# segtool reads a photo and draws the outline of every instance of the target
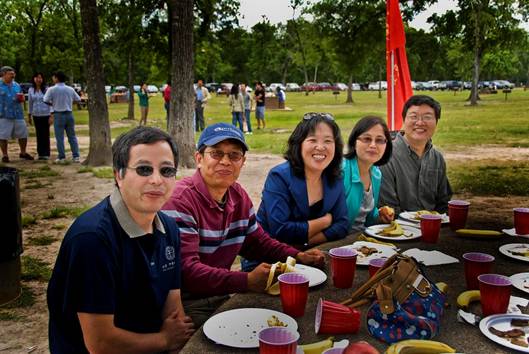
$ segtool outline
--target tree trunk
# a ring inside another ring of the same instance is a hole
[[[171,13],[172,56],[171,97],[169,119],[169,132],[176,142],[179,150],[179,165],[185,168],[192,168],[195,166],[194,155],[195,147],[193,125],[192,121],[194,109],[193,78],[193,68],[194,64],[193,55],[193,0],[169,0],[168,3]]]
[[[132,48],[129,48],[128,57],[128,81],[129,93],[128,112],[127,119],[135,120],[134,107],[135,102],[134,81],[134,59],[133,52]]]
[[[472,85],[470,97],[470,105],[473,106],[477,105],[479,99],[478,92],[479,73],[480,67],[480,62],[482,51],[481,51],[480,28],[480,9],[478,4],[478,8],[475,10],[474,17],[474,57],[473,70]]]
[[[89,134],[90,138],[88,158],[83,163],[92,166],[109,165],[112,163],[111,142],[111,136],[105,90],[105,83],[102,60],[102,50],[99,35],[99,28],[97,0],[81,0],[80,5],[83,39],[84,55],[87,77],[87,89],[89,98],[88,102],[89,124]]]
[[[346,103],[354,103],[352,96],[352,93],[353,77],[351,73],[349,76],[348,82],[347,95]]]

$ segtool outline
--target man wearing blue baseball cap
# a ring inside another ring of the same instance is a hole
[[[285,261],[288,256],[292,256],[302,263],[322,266],[324,259],[323,254],[318,250],[301,252],[270,237],[257,222],[253,205],[246,191],[236,182],[245,161],[245,154],[249,149],[242,132],[231,124],[219,123],[207,127],[199,138],[195,155],[197,170],[193,176],[182,179],[177,184],[171,198],[162,208],[165,213],[175,219],[180,229],[181,238],[182,296],[186,313],[198,327],[228,298],[228,294],[247,291],[264,292],[270,271],[270,262]],[[249,273],[229,270],[238,254],[245,258],[267,263],[262,263]]]

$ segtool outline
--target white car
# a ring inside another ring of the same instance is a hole
[[[346,91],[348,89],[348,85],[344,83],[336,83],[335,86],[338,90],[342,91]],[[360,91],[361,89],[360,85],[357,83],[352,83],[352,91]]]
[[[435,90],[439,89],[440,83],[440,81],[436,80],[431,80],[427,82],[431,85],[431,89]]]
[[[385,81],[376,81],[378,82],[373,82],[369,83],[368,88],[368,90],[379,90],[379,88],[383,90],[387,90],[387,82]]]
[[[154,85],[147,85],[147,89],[148,93],[158,93],[159,91],[158,87],[157,87]]]
[[[271,83],[266,89],[266,91],[271,92],[275,92],[277,89],[277,87],[281,87],[282,91],[283,90],[287,89],[280,83]]]
[[[301,91],[301,87],[296,83],[287,83],[286,86],[286,91],[292,92],[296,92]]]

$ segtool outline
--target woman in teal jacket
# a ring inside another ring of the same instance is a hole
[[[343,177],[349,222],[349,232],[363,231],[366,226],[372,225],[378,222],[387,223],[393,219],[393,215],[385,208],[377,208],[378,204],[379,192],[382,179],[382,173],[378,167],[388,162],[392,152],[392,144],[390,134],[386,124],[380,117],[366,116],[357,122],[348,139],[348,153],[344,155],[343,168]]]

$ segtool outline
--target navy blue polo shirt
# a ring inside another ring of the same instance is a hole
[[[169,290],[180,288],[180,245],[179,234],[175,221],[161,213],[157,214],[153,227],[153,234],[145,234],[133,220],[128,212],[117,189],[113,194],[77,218],[66,234],[61,246],[48,288],[47,297],[49,312],[49,341],[51,353],[87,353],[77,313],[114,314],[114,326],[137,333],[152,333],[159,332],[163,321],[162,312]]]

